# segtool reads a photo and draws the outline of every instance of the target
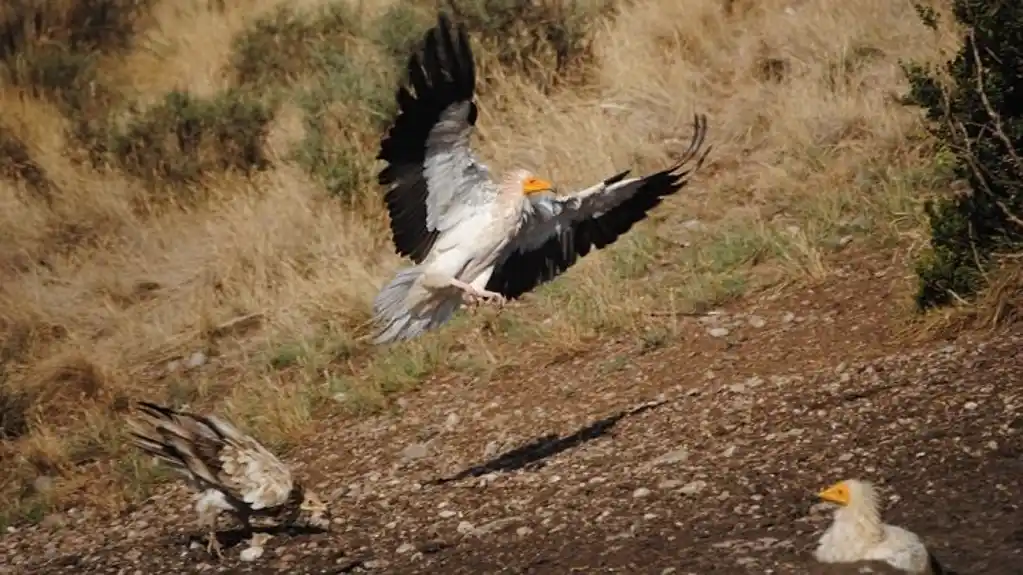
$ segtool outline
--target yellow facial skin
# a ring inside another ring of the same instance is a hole
[[[848,505],[850,501],[850,490],[844,481],[833,485],[820,492],[818,495],[822,500],[844,506]]]
[[[551,191],[553,187],[551,182],[537,177],[528,177],[523,182],[523,193],[527,195],[538,193],[543,193]]]

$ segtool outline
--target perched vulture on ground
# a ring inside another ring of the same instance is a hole
[[[139,402],[128,422],[134,445],[159,459],[184,476],[190,485],[200,493],[196,506],[200,523],[208,532],[208,550],[221,554],[216,536],[217,520],[221,511],[226,511],[237,517],[249,530],[251,516],[263,516],[295,522],[301,521],[315,527],[329,528],[328,508],[314,493],[295,481],[289,468],[251,436],[244,434],[231,424],[215,416],[203,416],[172,409],[147,402]]]
[[[873,562],[881,562],[902,572],[918,575],[951,575],[950,571],[944,568],[926,548],[917,535],[905,529],[883,523],[881,519],[877,492],[870,482],[851,479],[835,484],[821,492],[819,498],[839,506],[835,513],[833,524],[824,532],[814,553],[815,558],[822,563],[861,563],[865,569]]]
[[[407,82],[397,90],[398,115],[382,140],[377,158],[387,163],[378,176],[389,213],[393,240],[398,254],[409,257],[415,265],[401,270],[376,296],[373,306],[377,344],[411,339],[446,322],[465,300],[474,306],[486,300],[501,305],[558,276],[591,251],[612,244],[665,198],[685,186],[691,173],[701,166],[710,148],[701,150],[706,134],[706,117],[695,115],[691,147],[669,168],[640,177],[628,177],[628,169],[590,187],[567,195],[555,195],[552,183],[520,168],[494,180],[469,145],[476,120],[474,56],[464,27],[453,27],[443,12],[437,24],[426,33],[423,45],[408,61]]]

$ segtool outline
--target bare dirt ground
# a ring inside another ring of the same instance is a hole
[[[241,545],[229,547],[219,562],[188,542],[198,536],[187,490],[170,486],[121,518],[100,518],[80,509],[3,536],[0,573],[321,573],[374,572],[398,574],[564,573],[842,573],[814,564],[810,553],[831,515],[814,500],[815,491],[845,477],[875,480],[887,498],[886,519],[920,533],[942,563],[961,574],[1023,573],[1023,384],[1022,329],[998,334],[965,334],[954,340],[907,344],[893,319],[904,302],[905,265],[872,258],[850,259],[826,284],[758,294],[724,309],[719,315],[681,318],[683,338],[657,347],[624,341],[602,341],[585,355],[541,361],[541,350],[524,350],[522,365],[485,385],[459,376],[432,381],[403,399],[400,411],[347,426],[326,424],[318,439],[289,457],[334,503],[335,529],[330,533],[276,535],[261,559],[249,564],[237,559]]]

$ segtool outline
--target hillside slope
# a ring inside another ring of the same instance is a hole
[[[69,512],[66,526],[31,527],[4,537],[2,572],[63,573],[165,572],[288,573],[386,572],[411,573],[854,573],[815,565],[809,553],[830,519],[813,498],[818,488],[846,476],[878,481],[887,497],[886,519],[920,533],[941,561],[961,574],[1012,574],[1023,559],[1023,509],[1014,496],[1023,486],[1023,390],[1018,377],[1023,332],[965,335],[957,340],[909,345],[896,337],[890,306],[906,287],[896,265],[864,257],[839,266],[844,280],[752,299],[726,308],[721,315],[687,319],[680,340],[649,352],[627,341],[607,341],[576,358],[517,370],[485,385],[465,376],[432,381],[398,413],[371,418],[356,426],[329,425],[292,456],[333,500],[336,531],[326,534],[277,535],[257,563],[239,563],[235,546],[222,563],[187,545],[197,534],[186,490],[165,488],[131,512],[113,520]],[[711,325],[729,326],[724,340],[708,335]]]
[[[391,248],[373,160],[405,56],[435,15],[432,1],[112,0],[21,1],[0,15],[0,134],[0,480],[3,568],[14,572],[253,571],[337,572],[339,553],[387,572],[480,572],[506,560],[510,570],[744,570],[771,563],[776,572],[797,572],[812,538],[795,500],[846,473],[884,478],[906,503],[893,510],[951,554],[954,566],[992,573],[1019,553],[1018,506],[1005,495],[1018,492],[1018,381],[1011,377],[1013,336],[967,335],[951,349],[922,337],[917,356],[897,334],[926,333],[909,322],[909,263],[925,242],[924,200],[951,188],[946,159],[921,127],[920,111],[897,103],[907,86],[899,62],[940,62],[958,45],[954,29],[923,27],[910,2],[665,0],[493,3],[474,11],[469,0],[454,1],[471,28],[482,71],[479,149],[496,170],[523,164],[569,188],[618,172],[664,166],[686,144],[692,112],[707,112],[713,156],[689,188],[618,242],[498,315],[490,309],[409,344],[372,349],[363,340],[371,297],[400,262]],[[275,538],[276,551],[253,565],[214,564],[186,544],[192,521],[184,490],[126,444],[120,416],[138,398],[225,414],[309,471],[338,507],[340,533]],[[729,550],[757,533],[783,542],[738,561]],[[669,403],[587,430],[592,423],[663,395]],[[521,470],[519,448],[581,431],[577,439],[542,443],[525,454],[559,452]],[[498,474],[427,484],[491,459]],[[688,455],[673,468],[646,464],[682,447]]]

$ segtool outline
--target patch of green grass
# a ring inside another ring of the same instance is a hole
[[[232,60],[232,65],[237,85],[253,90],[265,90],[270,87],[288,84],[317,71],[321,54],[330,51],[344,52],[346,47],[359,34],[360,20],[348,2],[333,2],[318,10],[298,12],[286,5],[282,5],[269,15],[256,21],[250,29],[236,39]]]
[[[206,174],[233,171],[248,173],[264,169],[270,164],[262,145],[274,115],[274,106],[244,92],[231,90],[209,98],[200,98],[185,92],[169,92],[162,102],[130,121],[126,127],[113,133],[110,149],[122,168],[129,173],[161,185],[194,182]]]

